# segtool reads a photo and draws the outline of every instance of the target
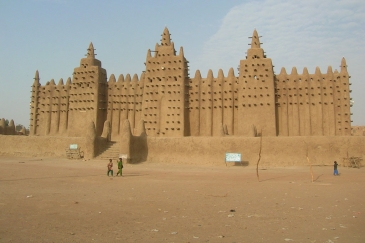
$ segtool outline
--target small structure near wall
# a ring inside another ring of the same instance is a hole
[[[364,159],[361,157],[356,157],[352,156],[352,157],[343,158],[343,166],[345,167],[358,168],[362,167],[361,161]]]
[[[80,151],[80,146],[79,148],[78,144],[70,144],[69,148],[66,149],[66,155],[68,159],[79,159],[84,157],[82,151]]]

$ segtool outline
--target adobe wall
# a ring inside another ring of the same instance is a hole
[[[276,110],[277,114],[278,136],[351,136],[351,127],[350,94],[351,90],[349,90],[350,85],[346,62],[344,57],[341,62],[341,69],[339,73],[336,69],[333,73],[332,66],[328,67],[327,73],[323,74],[317,66],[315,74],[309,74],[307,68],[304,69],[302,74],[298,74],[297,70],[294,66],[290,74],[287,74],[285,68],[282,68],[280,74],[275,77],[276,86],[277,106]]]
[[[120,133],[122,128],[122,124],[125,119],[129,120],[133,135],[135,132],[136,125],[141,118],[142,110],[142,103],[144,83],[145,78],[143,72],[139,80],[138,75],[134,74],[132,80],[130,74],[126,74],[125,78],[123,74],[120,75],[117,82],[113,73],[110,77],[108,84],[108,98],[107,119],[111,124],[111,132],[112,130],[111,139],[114,141],[120,139]]]
[[[57,85],[53,79],[48,82],[43,86],[39,83],[39,72],[36,70],[35,80],[32,86],[31,108],[30,119],[30,135],[34,135],[67,136],[67,129],[69,113],[69,101],[71,82],[70,78],[67,79],[66,84],[63,83],[63,79],[60,79]]]
[[[141,137],[133,137],[131,152],[131,162],[157,162],[179,164],[193,164],[198,165],[202,164],[219,165],[225,166],[224,158],[226,152],[242,153],[242,161],[244,165],[255,166],[257,161],[260,141],[260,137],[186,137],[176,138],[139,136]],[[341,165],[343,157],[352,156],[361,157],[365,158],[365,136],[358,136],[348,137],[338,136],[324,137],[320,136],[316,137],[263,137],[262,144],[262,151],[260,165],[261,167],[272,166],[296,166],[307,165],[306,154],[306,144],[308,144],[309,157],[312,165],[332,165],[334,160],[338,161]],[[61,137],[41,136],[9,136],[0,135],[0,156],[39,157],[66,157],[65,150],[70,144],[78,144],[84,152],[87,159],[92,158],[94,154],[97,154],[99,148],[103,147],[104,139],[98,138],[93,144],[88,138],[78,137]]]
[[[65,149],[69,147],[70,144],[78,144],[82,151],[84,151],[85,158],[91,158],[94,153],[94,145],[92,145],[90,139],[83,137],[63,137],[41,136],[9,136],[0,135],[0,156],[8,156],[31,157],[66,157]]]
[[[245,165],[253,166],[257,164],[258,157],[260,138],[256,137],[195,137],[173,138],[147,137],[147,144],[148,149],[147,162],[177,163],[186,164],[200,164],[225,165],[225,152],[234,152],[242,154],[242,160]],[[260,165],[261,167],[270,166],[292,166],[307,165],[306,154],[306,142],[308,145],[309,157],[312,165],[332,165],[335,160],[342,164],[342,158],[347,156],[347,150],[350,157],[351,156],[365,157],[365,137],[345,137],[339,136],[321,137],[306,137],[299,136],[295,137],[263,137],[262,144],[262,151]]]

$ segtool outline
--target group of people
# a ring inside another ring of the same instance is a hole
[[[107,163],[108,172],[107,170],[107,175],[108,177],[111,173],[111,176],[113,176],[113,164],[112,159],[110,159],[108,165]],[[122,158],[119,158],[118,163],[118,171],[116,176],[120,175],[121,177],[122,175],[123,163]]]
[[[110,159],[108,165],[107,163],[108,172],[107,170],[107,175],[108,177],[111,173],[111,176],[113,176],[113,164],[112,159]],[[121,177],[122,175],[123,163],[122,158],[119,158],[118,163],[118,171],[116,176],[118,176],[120,174]],[[336,175],[334,176],[339,175],[337,168],[338,165],[336,161],[334,161],[334,173],[332,174]]]

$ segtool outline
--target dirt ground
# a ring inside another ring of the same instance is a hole
[[[46,158],[32,158],[0,157],[0,242],[232,242],[330,242],[361,243],[365,242],[365,209],[365,169],[351,169],[339,167],[340,176],[332,176],[333,168],[328,166],[313,167],[315,182],[311,182],[309,167],[266,168],[259,170],[260,182],[256,181],[256,167],[234,166],[188,166],[145,163],[134,165],[125,165],[122,177],[106,177],[106,161],[94,160],[89,161]]]

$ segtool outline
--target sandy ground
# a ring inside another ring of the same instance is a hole
[[[312,183],[308,167],[269,168],[259,170],[261,182],[257,181],[255,167],[233,166],[187,166],[144,163],[137,165],[125,165],[122,177],[106,177],[106,161],[95,160],[89,161],[59,159],[0,157],[0,242],[238,242],[338,242],[361,243],[365,242],[365,220],[364,216],[365,192],[365,169],[350,169],[339,167],[340,176],[332,176],[333,167],[313,167],[315,183]]]

